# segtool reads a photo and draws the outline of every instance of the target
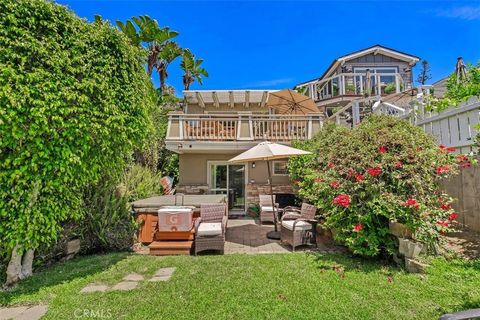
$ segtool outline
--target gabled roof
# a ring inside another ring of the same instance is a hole
[[[323,74],[318,78],[303,82],[296,86],[307,84],[311,82],[315,82],[329,75],[331,71],[336,69],[340,65],[341,65],[346,61],[362,56],[372,53],[381,54],[395,58],[404,61],[409,62],[412,66],[421,59],[417,56],[412,55],[377,44],[370,47],[349,53],[338,58],[332,61],[332,62]]]

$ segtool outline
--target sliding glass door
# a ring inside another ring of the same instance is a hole
[[[209,184],[211,193],[216,194],[223,194],[228,195],[229,207],[233,209],[238,209],[245,210],[245,186],[246,172],[245,174],[246,165],[230,164],[223,162],[209,162]]]

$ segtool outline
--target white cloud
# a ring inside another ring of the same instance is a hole
[[[289,83],[291,83],[293,79],[291,78],[279,78],[277,79],[265,80],[253,82],[243,86],[243,88],[248,88],[261,87],[259,88],[271,87]]]
[[[437,15],[443,17],[445,17],[459,19],[471,21],[472,20],[476,20],[480,19],[480,6],[464,6],[460,7],[454,7],[447,9],[442,9],[437,11]]]

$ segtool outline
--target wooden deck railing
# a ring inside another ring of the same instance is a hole
[[[246,113],[235,115],[184,114],[181,113],[169,114],[169,123],[168,127],[167,140],[206,141],[231,141],[254,140],[288,141],[295,140],[302,140],[311,138],[322,126],[323,115],[319,113],[304,115],[269,115]]]

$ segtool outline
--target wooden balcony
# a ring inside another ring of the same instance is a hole
[[[309,139],[315,135],[322,126],[323,114],[318,113],[303,115],[264,115],[249,113],[242,113],[229,115],[195,114],[171,113],[169,116],[166,141],[201,141],[218,142],[261,141],[265,140],[283,142],[289,142],[293,140],[302,140]]]
[[[342,73],[306,85],[308,88],[308,95],[317,102],[318,106],[339,102],[339,100],[346,101],[363,96],[369,95],[372,96],[381,96],[395,93],[399,93],[406,89],[409,89],[410,85],[405,83],[400,73],[372,73],[368,82],[367,73]]]

